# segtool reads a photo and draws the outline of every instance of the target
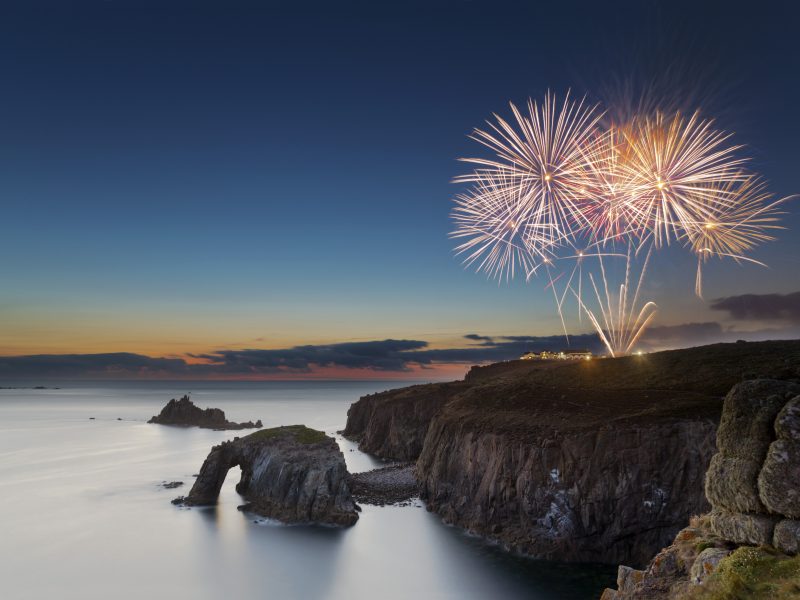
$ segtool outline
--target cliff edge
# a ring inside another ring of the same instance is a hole
[[[446,521],[479,534],[527,555],[558,560],[642,565],[671,540],[691,516],[709,509],[703,493],[704,474],[715,451],[715,436],[725,394],[738,382],[755,377],[800,378],[800,341],[722,344],[622,358],[581,361],[512,361],[472,369],[464,381],[413,387],[366,396],[351,406],[345,433],[360,442],[360,449],[385,458],[415,460],[423,500]]]

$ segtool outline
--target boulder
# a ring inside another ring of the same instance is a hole
[[[771,544],[773,539],[773,534],[777,518],[762,514],[746,514],[717,510],[712,511],[708,516],[710,527],[714,534],[725,540],[738,544],[750,544],[754,545]]]
[[[743,382],[733,387],[726,397],[717,434],[717,444],[718,452],[712,459],[705,477],[706,496],[713,507],[729,512],[766,513],[759,476],[772,443],[776,435],[776,417],[784,413],[785,429],[793,427],[794,412],[784,409],[788,399],[800,392],[800,385],[779,380],[763,379]],[[781,487],[769,476],[763,484],[769,497],[770,491]],[[783,472],[780,465],[775,465],[774,472]]]
[[[793,519],[800,518],[800,442],[780,439],[771,444],[765,461],[758,478],[758,487],[761,500],[770,512],[780,514]]]
[[[780,551],[790,555],[796,555],[800,550],[800,521],[787,519],[777,523],[775,527],[772,545]]]
[[[168,425],[191,426],[221,430],[233,430],[253,428],[262,428],[261,420],[254,422],[250,421],[241,423],[226,421],[225,412],[217,408],[210,408],[202,409],[196,406],[187,395],[177,400],[171,399],[157,416],[153,416],[147,423]]]
[[[760,499],[757,484],[760,470],[762,465],[761,461],[727,456],[722,453],[717,453],[711,458],[705,481],[705,491],[707,499],[715,507],[735,512],[764,512],[764,507]]]
[[[800,386],[782,381],[767,379],[760,379],[740,383],[733,387],[726,397],[717,435],[717,445],[719,452],[728,457],[742,458],[762,462],[766,456],[768,445],[775,438],[773,425],[777,416],[790,396],[800,393]]]
[[[201,468],[199,475],[187,497],[176,499],[175,503],[189,506],[215,504],[229,468],[240,466],[242,474],[236,489],[248,502],[246,509],[257,514],[289,523],[313,523],[329,525],[348,526],[357,522],[358,515],[348,484],[348,475],[343,456],[335,440],[321,432],[298,425],[263,430],[213,447]]]

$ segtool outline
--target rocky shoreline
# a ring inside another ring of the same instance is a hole
[[[365,472],[350,474],[348,480],[353,497],[358,503],[382,506],[387,505],[408,505],[410,501],[419,496],[419,487],[413,463],[401,463],[380,468]]]

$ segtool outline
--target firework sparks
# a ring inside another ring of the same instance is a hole
[[[599,315],[589,308],[579,293],[574,293],[577,301],[589,319],[609,353],[613,357],[629,354],[656,314],[657,306],[650,300],[637,309],[642,284],[652,248],[648,253],[638,279],[633,297],[630,297],[631,283],[631,250],[629,246],[626,262],[625,278],[616,296],[610,293],[602,257],[599,258],[602,287],[602,295],[592,273],[589,276],[599,309]]]
[[[743,177],[741,166],[746,160],[734,156],[740,146],[726,144],[732,135],[712,129],[712,121],[700,119],[698,112],[687,120],[678,113],[670,118],[659,112],[655,117],[635,120],[631,126],[622,129],[627,148],[625,160],[620,162],[620,172],[636,212],[637,235],[644,241],[652,237],[656,246],[667,244],[697,223],[713,214],[713,204],[733,204],[732,200],[708,187],[741,182]]]
[[[788,198],[774,199],[767,189],[766,183],[757,177],[743,175],[740,180],[710,185],[706,196],[705,219],[689,224],[683,235],[689,248],[698,258],[695,292],[702,298],[702,266],[710,257],[731,258],[737,262],[744,261],[766,266],[761,262],[744,255],[758,244],[776,239],[769,231],[783,228],[778,223],[782,212],[778,209]],[[715,199],[722,198],[722,202]]]
[[[640,293],[651,252],[679,239],[699,258],[695,293],[702,294],[702,266],[712,255],[763,264],[744,255],[759,243],[773,239],[769,231],[779,228],[777,207],[787,199],[773,201],[762,180],[741,170],[745,160],[736,154],[741,147],[730,143],[731,134],[713,129],[713,122],[694,114],[688,119],[679,114],[633,117],[630,123],[599,129],[602,113],[597,106],[570,100],[568,94],[560,106],[549,93],[541,105],[529,100],[525,115],[512,104],[513,123],[496,116],[488,131],[476,130],[472,137],[493,152],[494,157],[461,159],[476,166],[473,172],[456,178],[455,182],[472,184],[467,192],[457,195],[452,216],[456,226],[451,236],[460,240],[455,252],[465,255],[464,262],[498,279],[511,279],[520,271],[530,280],[544,266],[566,336],[563,309],[568,296],[575,296],[579,316],[586,315],[612,357],[630,352],[656,314],[656,304],[647,301],[639,308]],[[625,277],[618,294],[610,294],[603,257],[626,257]],[[598,308],[592,311],[584,297],[584,263],[587,258],[597,259],[600,273],[587,272]],[[631,262],[647,247],[646,257],[631,298]],[[558,272],[557,263],[574,260],[572,270]],[[628,247],[625,255],[615,252],[618,244]]]
[[[569,240],[586,222],[578,203],[586,176],[586,149],[593,139],[592,135],[602,114],[596,107],[570,100],[568,93],[562,105],[558,104],[554,95],[547,94],[543,103],[528,102],[528,114],[524,115],[515,105],[510,104],[514,119],[513,124],[494,114],[496,123],[489,123],[491,131],[476,130],[471,137],[488,148],[496,155],[494,159],[468,158],[461,160],[478,166],[473,172],[455,179],[456,183],[474,183],[475,187],[472,196],[476,204],[490,205],[496,208],[496,195],[508,195],[518,205],[509,220],[523,214],[528,231],[528,248],[534,256],[540,258],[548,252],[551,246]],[[457,223],[463,228],[471,225],[465,217],[466,211],[459,211]],[[490,270],[495,276],[501,276],[505,271]],[[492,247],[486,246],[484,252],[492,252]]]

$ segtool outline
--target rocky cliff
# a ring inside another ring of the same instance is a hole
[[[172,399],[164,406],[159,415],[151,417],[148,423],[168,425],[191,426],[222,430],[233,430],[253,428],[262,428],[261,420],[254,422],[250,421],[242,423],[227,421],[224,411],[217,408],[210,408],[202,409],[196,406],[187,395],[178,400]]]
[[[630,392],[615,400],[608,392],[584,390],[567,398],[559,390],[522,388],[512,383],[494,386],[491,399],[479,387],[455,399],[432,421],[417,466],[424,501],[447,521],[498,541],[525,554],[564,561],[615,562],[620,556],[635,564],[643,564],[687,522],[690,515],[704,509],[703,474],[714,449],[716,405],[695,394],[674,392]]]
[[[434,415],[445,403],[468,386],[463,382],[450,382],[450,383],[419,385],[365,396],[353,404],[348,411],[346,428],[342,433],[347,438],[358,442],[361,450],[383,458],[404,461],[414,460],[420,455],[428,427]]]
[[[717,436],[718,453],[712,458],[705,480],[706,495],[712,506],[711,512],[692,521],[689,527],[680,532],[672,543],[655,557],[643,572],[620,566],[617,590],[605,590],[604,600],[688,598],[777,598],[800,597],[800,558],[792,559],[800,550],[800,390],[798,383],[770,380],[755,380],[736,385],[726,397]]]
[[[289,523],[315,523],[346,526],[354,524],[359,517],[347,483],[348,475],[343,456],[334,439],[319,431],[296,425],[263,430],[213,447],[203,464],[188,497],[176,499],[175,503],[187,505],[215,504],[228,470],[235,466],[241,466],[242,476],[235,489],[248,501],[247,510]]]
[[[703,477],[714,450],[714,437],[724,394],[736,383],[751,376],[800,377],[800,341],[726,344],[622,358],[572,362],[513,361],[471,370],[465,381],[408,388],[362,398],[350,408],[346,433],[360,441],[360,449],[388,458],[416,459],[423,500],[447,521],[531,555],[561,560],[645,563],[687,523],[690,516],[708,509],[703,493]]]

